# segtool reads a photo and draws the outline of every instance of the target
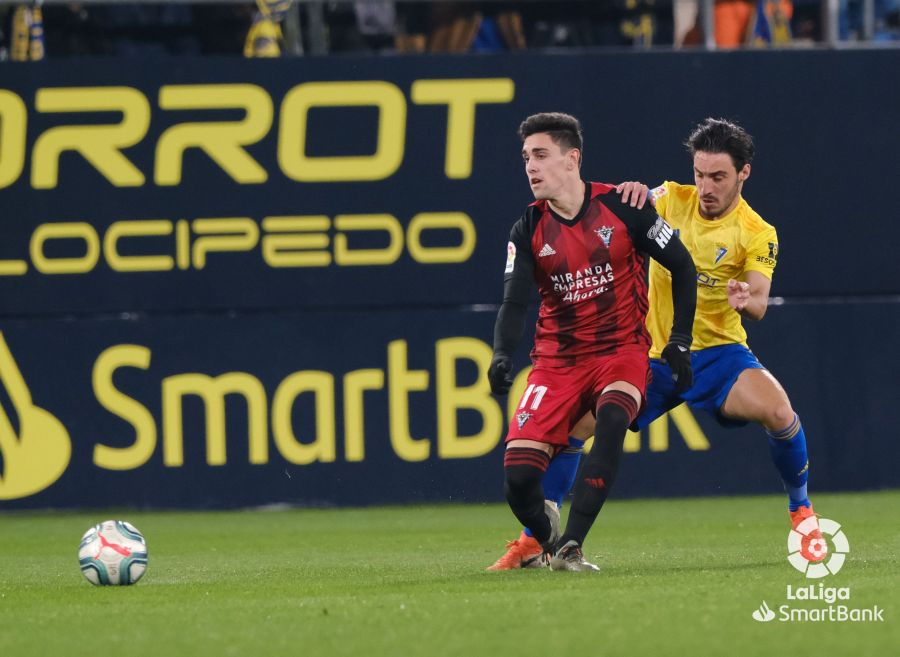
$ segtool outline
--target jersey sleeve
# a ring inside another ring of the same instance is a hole
[[[765,229],[756,234],[748,244],[744,267],[744,272],[751,271],[759,272],[771,280],[777,262],[778,250],[777,234],[774,227],[767,225]]]
[[[511,301],[527,305],[534,282],[535,261],[531,246],[531,240],[533,232],[533,226],[530,220],[530,213],[526,212],[516,223],[511,230],[507,247],[507,257],[504,278],[504,302]]]
[[[669,200],[669,191],[670,181],[664,181],[661,185],[648,191],[648,198],[656,211],[657,215],[665,219],[667,216]]]
[[[674,319],[670,340],[689,347],[692,340],[692,330],[697,297],[696,268],[689,253],[669,224],[647,204],[639,210],[621,202],[621,197],[617,196],[610,200],[610,207],[626,225],[636,249],[645,252],[671,272]]]
[[[533,230],[533,221],[529,211],[512,227],[507,248],[507,258],[504,276],[504,289],[503,300],[495,323],[493,347],[495,354],[512,355],[522,338],[528,301],[534,284],[534,257],[531,246],[531,237]]]

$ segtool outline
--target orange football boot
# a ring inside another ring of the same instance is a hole
[[[820,530],[812,507],[801,506],[796,511],[789,512],[793,529],[802,535],[800,552],[810,563],[817,563],[823,561],[828,555],[828,545]],[[805,535],[798,527],[809,518],[813,518],[815,523],[807,523]],[[809,524],[814,526],[809,530]]]
[[[541,546],[536,539],[528,535],[523,531],[517,539],[506,543],[507,551],[492,565],[485,570],[492,571],[499,571],[523,568],[539,568],[547,565],[547,559]]]

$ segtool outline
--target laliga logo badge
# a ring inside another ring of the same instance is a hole
[[[850,550],[849,543],[838,522],[825,518],[817,519],[812,515],[788,533],[788,560],[794,568],[803,573],[810,579],[822,578],[830,574],[837,574],[843,565],[847,554]],[[833,549],[829,550],[825,536],[830,536]],[[821,530],[821,537],[813,535],[817,527]],[[826,555],[830,556],[823,561]]]

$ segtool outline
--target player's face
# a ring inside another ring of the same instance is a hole
[[[715,219],[728,213],[737,205],[744,180],[750,175],[750,164],[745,165],[739,172],[735,167],[731,157],[728,153],[712,153],[699,151],[694,154],[694,172],[695,182],[698,192],[700,215],[708,219]]]
[[[560,146],[554,142],[548,133],[536,133],[526,138],[523,144],[522,155],[525,165],[526,175],[535,198],[539,200],[557,198],[565,187],[566,183],[573,173],[577,174],[579,153],[577,149],[573,149],[563,152]]]

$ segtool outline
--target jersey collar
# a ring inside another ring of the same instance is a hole
[[[577,214],[571,219],[566,219],[554,211],[548,202],[546,202],[546,208],[549,214],[557,221],[569,227],[573,226],[579,222],[587,212],[592,196],[593,187],[590,183],[582,181],[584,186],[584,200]]]

